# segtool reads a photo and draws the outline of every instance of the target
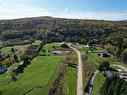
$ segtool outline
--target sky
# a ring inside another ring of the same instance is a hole
[[[0,0],[0,19],[11,19],[29,17],[46,16],[58,17],[63,18],[81,19],[91,19],[108,20],[127,20],[127,0]]]

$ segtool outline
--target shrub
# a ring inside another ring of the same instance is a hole
[[[110,66],[109,61],[103,61],[99,66],[98,68],[100,72],[101,71],[109,70]]]

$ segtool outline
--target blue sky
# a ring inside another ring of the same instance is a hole
[[[70,18],[87,19],[97,19],[114,20],[122,20],[127,19],[127,0],[0,0],[0,19],[8,19],[19,18],[28,17],[45,16],[62,17],[66,18]]]

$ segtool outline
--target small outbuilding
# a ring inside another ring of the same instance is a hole
[[[117,74],[115,72],[109,71],[104,71],[104,75],[110,78],[115,77]]]
[[[103,51],[99,51],[98,53],[97,51],[97,55],[103,57],[110,57],[110,56],[107,52]]]
[[[89,44],[88,44],[84,46],[86,47],[84,48],[90,48]]]
[[[7,67],[0,67],[0,75],[1,75],[7,71]]]

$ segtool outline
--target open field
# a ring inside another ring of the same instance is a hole
[[[55,47],[59,47],[61,45],[57,43],[49,43],[51,44],[46,44],[40,52],[40,54],[50,55],[50,53]],[[44,51],[43,52],[43,50],[44,50]]]
[[[77,93],[76,88],[77,82],[76,84],[77,80],[77,69],[72,67],[68,67],[67,70],[67,74],[65,75],[65,79],[63,80],[64,82],[64,93],[67,94],[72,95],[76,95],[76,91]]]
[[[71,55],[70,61],[71,61],[73,65],[74,63],[74,67],[72,66],[68,66],[67,69],[67,74],[66,72],[65,77],[63,81],[64,85],[63,84],[64,88],[64,93],[68,95],[76,95],[77,90],[76,92],[77,82],[77,66],[76,66],[78,61],[77,56],[75,52],[74,51]]]
[[[55,78],[61,62],[64,61],[64,57],[62,56],[39,56],[35,58],[34,58],[30,65],[25,69],[23,74],[19,74],[16,78],[17,78],[17,81],[10,81],[12,80],[5,82],[7,81],[2,82],[1,85],[0,90],[1,88],[2,95],[21,95],[34,87],[35,87],[35,89],[32,90],[28,93],[26,94],[33,95],[47,95],[49,89],[52,83],[52,82]],[[40,86],[40,88],[36,88],[37,87],[35,86]]]
[[[100,95],[99,92],[101,87],[103,87],[103,85],[106,79],[103,75],[104,74],[98,73],[96,76],[94,83],[93,88],[91,95]]]
[[[13,48],[17,50],[24,51],[27,47],[31,45],[31,44],[28,44],[24,45],[18,45],[5,47],[0,50],[4,53],[8,53],[8,50],[12,50],[10,49]],[[33,43],[32,44],[34,45],[38,45],[42,42],[39,40],[37,40]],[[0,41],[0,46],[2,44]]]
[[[26,45],[18,45],[5,47],[3,48],[12,49],[10,48],[21,49],[25,49],[32,44],[28,44]]]
[[[76,46],[81,52],[82,53],[88,56],[89,60],[93,62],[93,64],[97,67],[100,65],[98,64],[104,61],[109,61],[111,65],[112,64],[117,64],[120,62],[117,62],[116,58],[112,55],[109,56],[111,57],[104,58],[97,55],[96,52],[101,51],[107,51],[105,49],[98,47],[95,46],[95,49],[86,48],[82,45],[78,45],[80,46]]]

